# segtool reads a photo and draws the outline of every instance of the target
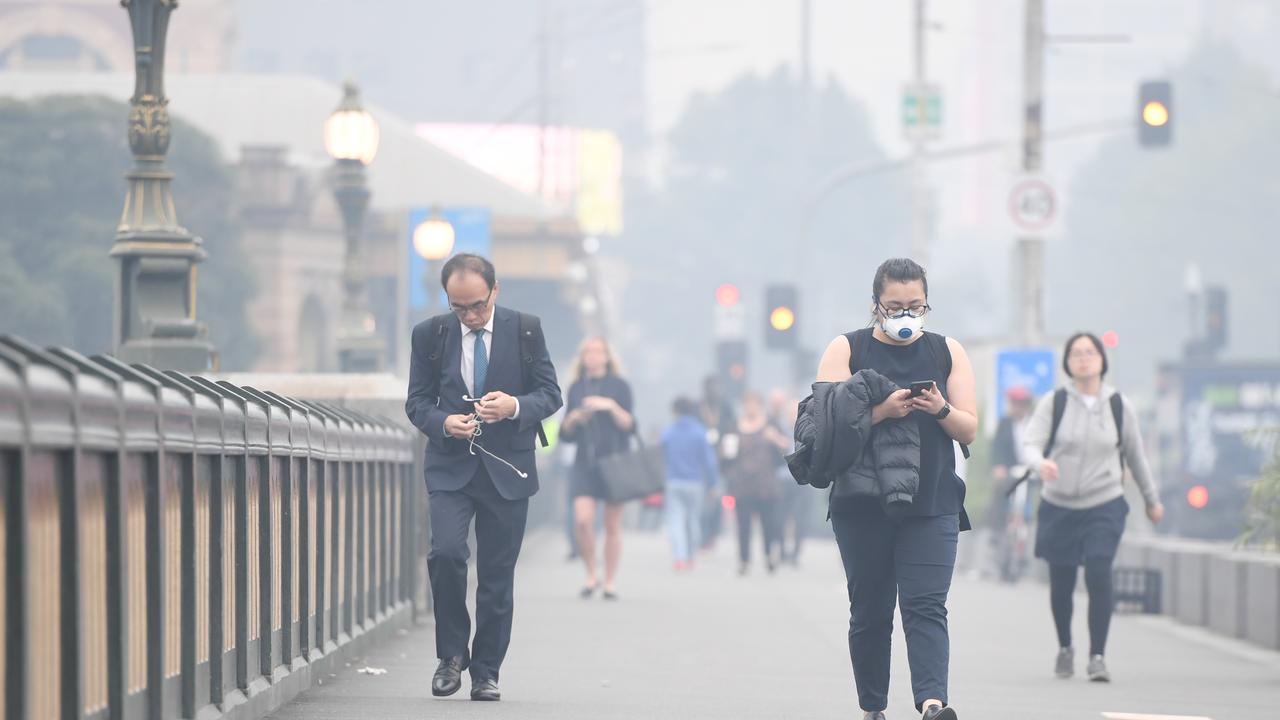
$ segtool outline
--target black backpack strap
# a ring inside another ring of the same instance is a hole
[[[1125,462],[1123,442],[1124,401],[1120,393],[1116,392],[1110,398],[1110,406],[1116,428],[1117,436],[1117,442],[1116,446],[1120,454],[1121,472],[1122,478],[1125,470]]]
[[[1054,447],[1058,430],[1064,416],[1067,400],[1067,390],[1064,388],[1060,388],[1055,391],[1053,396],[1052,415],[1049,437],[1046,443],[1043,453],[1044,457],[1048,459]]]
[[[851,347],[849,367],[851,374],[856,374],[857,370],[869,367],[866,358],[873,332],[872,328],[864,328],[845,334]]]
[[[452,317],[450,314],[431,317],[428,331],[429,351],[427,358],[428,367],[433,378],[440,379],[442,372],[442,356],[445,343],[446,321]]]
[[[530,390],[532,383],[531,377],[532,369],[539,348],[545,345],[540,319],[535,315],[519,312],[519,323],[522,383],[525,391]],[[549,444],[543,426],[540,421],[536,430],[542,448],[546,448]]]

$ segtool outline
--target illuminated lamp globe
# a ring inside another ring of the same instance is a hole
[[[453,225],[437,212],[433,212],[431,216],[415,228],[413,234],[413,243],[415,251],[422,258],[429,261],[438,261],[448,257],[454,248],[456,236]]]
[[[326,151],[336,160],[358,161],[365,165],[372,163],[378,151],[380,136],[379,126],[371,114],[360,105],[359,91],[355,83],[349,82],[344,85],[344,97],[337,109],[332,113],[325,123],[324,136]]]

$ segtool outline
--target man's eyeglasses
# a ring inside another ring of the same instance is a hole
[[[471,314],[478,314],[483,312],[488,306],[492,296],[492,289],[484,300],[479,302],[466,305],[458,305],[450,302],[449,308],[452,312],[459,317],[464,317]]]
[[[887,306],[877,303],[884,314],[890,318],[900,317],[904,315],[914,318],[919,318],[923,316],[932,309],[927,303],[909,306],[904,308],[896,304],[891,304]]]

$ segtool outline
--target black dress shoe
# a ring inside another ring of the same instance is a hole
[[[922,720],[958,720],[958,716],[956,712],[953,708],[940,706],[936,705],[932,705],[923,712]]]
[[[454,695],[461,687],[461,674],[470,664],[465,656],[453,656],[455,657],[442,658],[432,680],[432,694],[437,697],[444,697]]]
[[[502,698],[496,681],[491,679],[473,680],[471,691],[471,699],[474,701],[498,701]]]

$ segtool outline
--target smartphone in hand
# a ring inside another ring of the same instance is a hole
[[[916,381],[909,384],[910,394],[911,397],[917,397],[929,390],[934,386],[934,381]]]

